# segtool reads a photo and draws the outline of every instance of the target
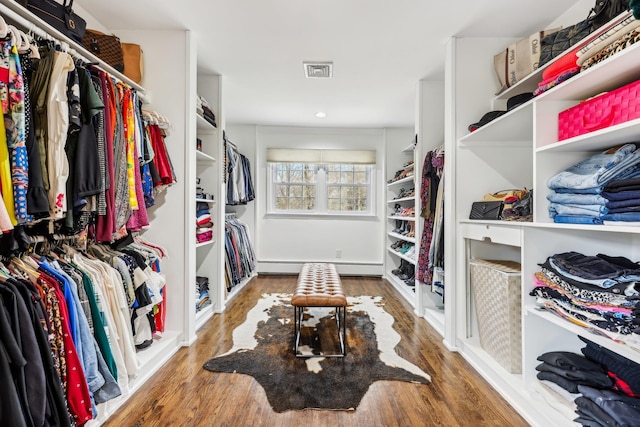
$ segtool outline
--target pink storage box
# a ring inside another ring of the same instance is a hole
[[[635,119],[640,117],[640,80],[631,83],[583,102],[559,113],[558,122],[558,140],[560,141],[577,136]]]

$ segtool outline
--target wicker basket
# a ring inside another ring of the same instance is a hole
[[[520,264],[512,261],[500,261],[473,259],[470,262],[470,270],[471,288],[474,296],[479,332],[480,344],[498,363],[511,373],[522,373],[521,314],[521,277]]]
[[[559,113],[558,124],[558,141],[577,136],[639,118],[640,114],[640,80],[639,80],[583,102]]]

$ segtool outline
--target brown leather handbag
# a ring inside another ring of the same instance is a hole
[[[82,43],[84,47],[103,61],[121,73],[124,69],[124,63],[122,50],[122,46],[120,40],[117,36],[105,34],[96,30],[91,29],[87,29],[83,38]]]
[[[143,56],[143,52],[140,45],[131,43],[122,43],[122,50],[124,61],[124,74],[129,78],[136,83],[140,83],[142,80],[144,71]]]

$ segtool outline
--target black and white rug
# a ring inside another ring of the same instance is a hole
[[[226,353],[215,357],[204,363],[204,368],[210,371],[251,375],[262,385],[274,412],[305,409],[352,410],[356,408],[372,383],[382,380],[402,381],[427,384],[431,381],[430,376],[418,367],[398,355],[395,349],[401,338],[393,328],[394,318],[384,310],[384,300],[380,297],[366,296],[348,297],[347,320],[347,355],[343,358],[295,358],[293,351],[293,308],[290,304],[291,294],[264,294],[255,306],[248,312],[246,321],[233,331],[233,347]],[[301,351],[326,354],[339,352],[337,329],[332,310],[327,308],[311,308],[303,323]]]

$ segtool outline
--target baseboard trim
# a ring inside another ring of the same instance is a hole
[[[319,260],[318,262],[329,262],[334,264],[339,274],[346,276],[371,276],[382,277],[384,273],[384,266],[381,264],[370,264],[328,261],[323,261]],[[298,274],[303,264],[311,261],[291,261],[287,262],[265,261],[258,261],[257,266],[258,274]]]

